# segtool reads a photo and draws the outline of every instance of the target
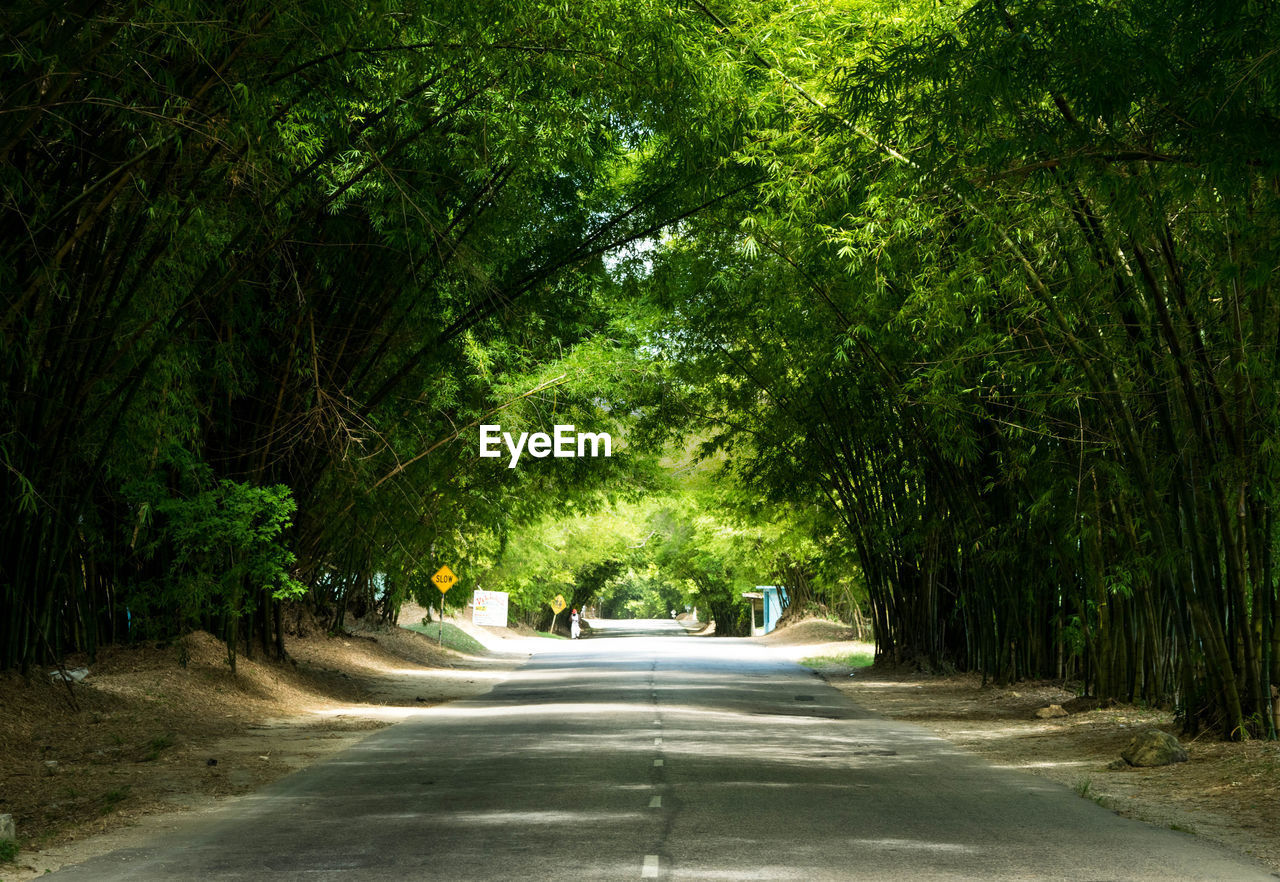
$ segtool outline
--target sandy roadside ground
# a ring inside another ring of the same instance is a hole
[[[448,619],[486,649],[469,655],[438,647],[430,638],[398,628],[353,631],[335,638],[313,632],[289,640],[290,663],[240,657],[232,676],[222,645],[207,634],[194,634],[185,640],[186,668],[178,664],[178,648],[138,647],[106,651],[75,690],[77,709],[72,709],[63,688],[42,679],[0,678],[0,812],[14,814],[24,849],[13,864],[0,865],[0,881],[20,882],[112,850],[137,845],[158,832],[198,822],[202,815],[229,805],[278,778],[344,750],[379,729],[443,703],[485,694],[547,641],[516,630],[477,628],[459,618]]]
[[[996,765],[1018,769],[1053,780],[1119,814],[1209,839],[1256,858],[1280,873],[1280,743],[1259,741],[1229,744],[1207,735],[1182,740],[1191,760],[1159,768],[1108,768],[1137,731],[1155,727],[1177,735],[1178,727],[1171,712],[1123,704],[1049,719],[1036,718],[1037,709],[1066,703],[1077,696],[1054,683],[1030,682],[1004,687],[983,684],[977,675],[926,675],[913,671],[851,666],[844,662],[853,653],[873,654],[873,645],[848,641],[848,627],[819,620],[808,620],[756,639],[777,655],[799,662],[805,660],[829,682],[863,707],[890,718],[915,723]]]

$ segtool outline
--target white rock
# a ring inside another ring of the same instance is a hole
[[[50,674],[51,679],[56,682],[62,679],[74,682],[80,682],[88,676],[89,672],[89,668],[76,668],[78,669],[68,670],[65,674],[59,670],[51,671]]]

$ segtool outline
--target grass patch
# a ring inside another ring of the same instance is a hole
[[[15,840],[5,839],[0,839],[0,863],[9,863],[14,861],[18,854],[19,850],[18,844]]]
[[[107,791],[102,798],[104,803],[102,814],[105,815],[113,811],[118,805],[129,797],[131,788],[128,784],[120,788]]]
[[[172,735],[165,735],[151,739],[147,745],[147,751],[144,756],[143,762],[151,762],[156,761],[162,751],[174,745],[174,739]]]
[[[446,622],[443,626],[443,646],[465,654],[480,655],[486,652],[485,647],[467,633],[451,623]],[[433,622],[429,624],[415,624],[402,626],[427,637],[435,643],[440,635],[440,623]]]
[[[809,657],[801,660],[800,664],[808,667],[817,669],[837,667],[848,668],[858,668],[869,667],[873,664],[874,656],[871,651],[854,651],[847,653]]]

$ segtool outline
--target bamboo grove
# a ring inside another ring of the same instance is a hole
[[[840,515],[864,572],[881,656],[981,672],[993,678],[1053,677],[1074,680],[1093,695],[1176,705],[1188,730],[1211,727],[1230,737],[1276,736],[1280,641],[1275,572],[1280,307],[1272,275],[1278,257],[1277,20],[1272,10],[1189,3],[982,2],[960,9],[816,12],[797,32],[803,53],[773,47],[771,17],[722,19],[725,40],[790,96],[794,121],[751,144],[739,159],[772,172],[755,203],[703,218],[698,237],[671,243],[656,273],[661,306],[680,314],[681,335],[666,342],[687,394],[672,410],[713,415],[742,475],[781,503],[822,499]]]
[[[1280,19],[1270,6],[1161,1],[654,3],[238,2],[89,0],[11,4],[0,15],[6,41],[0,79],[0,488],[0,666],[25,666],[107,642],[212,629],[236,651],[282,651],[287,603],[308,604],[335,628],[349,615],[386,615],[442,562],[466,560],[538,593],[511,557],[515,537],[566,507],[581,514],[652,479],[653,456],[676,439],[709,438],[703,452],[724,459],[738,513],[810,533],[769,547],[759,575],[860,614],[849,585],[860,581],[881,657],[1014,679],[1060,677],[1097,696],[1175,705],[1187,729],[1274,738],[1280,706],[1280,614],[1275,571],[1280,311],[1272,277],[1280,255]],[[508,470],[477,459],[473,427],[495,413],[514,425],[606,421],[628,438],[629,454],[610,462]],[[669,565],[715,581],[721,618],[733,617],[749,529],[712,556],[674,537],[700,517],[686,510],[668,531]],[[595,581],[664,584],[659,552],[636,572],[574,558]]]
[[[0,522],[0,666],[22,666],[114,640],[170,637],[200,626],[224,637],[233,666],[237,649],[283,652],[283,601],[305,600],[334,628],[348,613],[394,615],[397,602],[446,560],[460,566],[482,535],[491,542],[541,509],[625,476],[627,464],[514,473],[476,463],[472,427],[493,412],[518,420],[603,421],[602,395],[625,408],[626,390],[593,382],[629,360],[606,332],[601,256],[745,185],[741,171],[719,160],[737,121],[707,122],[689,82],[678,24],[663,7],[600,3],[571,14],[558,6],[421,2],[49,2],[6,4],[0,116],[0,415],[0,481],[5,505]]]

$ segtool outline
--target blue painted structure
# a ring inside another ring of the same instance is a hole
[[[778,586],[756,586],[763,596],[763,633],[768,633],[775,629],[778,621],[782,615],[784,605],[788,602],[785,588]]]
[[[756,636],[769,633],[776,628],[785,606],[790,603],[784,587],[778,586],[756,586],[757,590],[753,592],[743,592],[742,596],[750,602],[752,610],[751,623],[751,635]]]

